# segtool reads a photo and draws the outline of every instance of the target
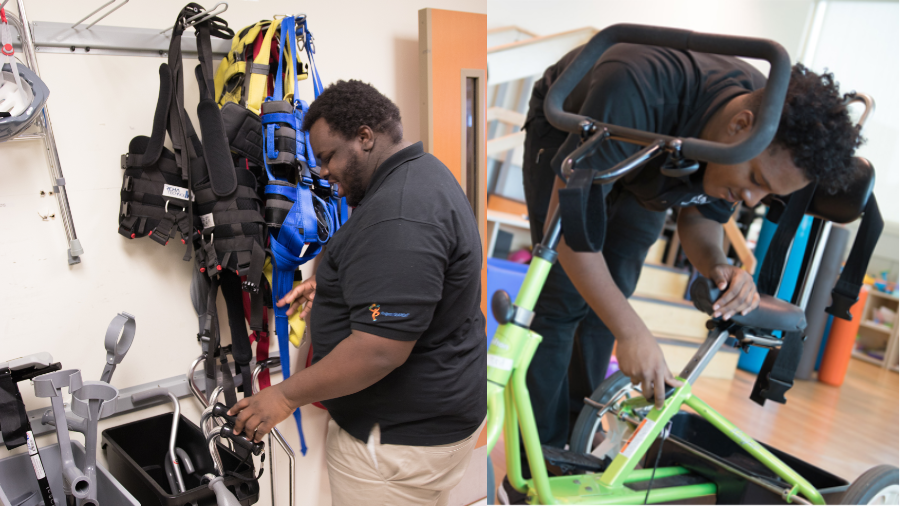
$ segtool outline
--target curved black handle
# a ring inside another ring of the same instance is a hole
[[[771,67],[758,116],[749,137],[740,143],[728,145],[694,138],[682,139],[682,154],[686,158],[724,164],[742,163],[758,155],[770,144],[777,130],[791,73],[790,57],[781,45],[771,40],[694,32],[687,30],[631,24],[618,24],[605,28],[594,36],[550,88],[544,103],[544,114],[554,127],[569,132],[580,132],[584,121],[589,121],[601,128],[607,128],[611,134],[631,138],[646,144],[658,139],[669,141],[675,138],[625,127],[600,123],[581,115],[568,113],[563,110],[563,102],[597,60],[608,48],[617,43],[635,43],[717,54],[740,56],[767,60]]]
[[[212,414],[217,417],[223,418],[226,422],[221,429],[220,436],[225,437],[231,440],[236,444],[257,456],[264,450],[264,442],[255,443],[243,435],[238,435],[234,434],[233,429],[236,422],[236,417],[227,414],[228,408],[224,405],[220,403],[216,403],[213,408]]]
[[[239,446],[249,451],[255,456],[259,456],[265,447],[263,442],[254,443],[243,435],[235,435],[233,431],[233,426],[231,423],[227,423],[221,427],[220,436],[225,437],[231,440]]]

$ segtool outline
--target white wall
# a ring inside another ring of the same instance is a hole
[[[544,0],[488,0],[488,29],[514,25],[539,35],[547,35],[589,26],[599,29],[618,23],[633,23],[675,27],[706,32],[770,38],[782,43],[794,61],[799,56],[806,21],[811,14],[812,0],[733,0],[724,2],[719,0],[632,0],[628,1],[608,0],[570,0],[555,2]],[[548,5],[552,5],[553,16],[547,16]]]
[[[201,349],[195,339],[198,324],[189,298],[190,264],[180,261],[184,250],[179,240],[164,248],[149,240],[129,241],[116,233],[122,175],[118,160],[134,135],[149,135],[158,91],[158,68],[163,58],[85,55],[38,54],[40,70],[51,91],[49,105],[77,233],[85,252],[79,265],[67,266],[65,236],[53,197],[39,197],[40,190],[49,191],[51,185],[39,142],[0,143],[0,265],[4,266],[0,292],[0,361],[39,351],[48,351],[67,368],[81,368],[84,380],[98,379],[104,357],[103,336],[110,319],[121,310],[135,315],[138,323],[134,345],[112,380],[115,387],[123,388],[183,374]],[[350,2],[310,2],[304,6],[317,47],[316,59],[324,84],[354,77],[371,83],[399,105],[408,140],[419,141],[418,80],[418,9],[430,7],[485,13],[485,0],[400,0],[376,3],[359,0]],[[330,504],[323,450],[327,414],[315,407],[303,408],[309,455],[298,458],[297,489],[303,504]],[[171,25],[183,1],[132,1],[102,22],[106,25],[161,29]],[[270,15],[292,12],[298,4],[286,1],[232,1],[224,17],[235,30]],[[31,21],[74,22],[96,6],[63,0],[27,1],[28,16]],[[164,406],[103,421],[101,429],[170,410]],[[43,399],[35,399],[28,382],[20,384],[28,410],[50,405]],[[185,77],[186,103],[196,104],[198,93],[192,71]],[[183,413],[196,422],[200,418],[196,401],[183,399]],[[296,451],[300,448],[292,421],[280,425]],[[44,223],[38,216],[46,210],[55,211],[58,218]],[[301,88],[301,96],[313,99],[308,80]],[[268,503],[268,477],[264,477],[262,503]],[[40,437],[39,446],[55,443],[55,436]],[[185,60],[185,69],[193,70],[197,60]],[[15,12],[15,0],[6,6]]]
[[[897,1],[870,1],[831,0],[822,2],[820,35],[810,49],[807,64],[818,73],[826,69],[834,73],[844,92],[853,90],[871,95],[875,101],[875,108],[866,121],[862,135],[868,140],[858,149],[857,154],[870,160],[876,171],[875,195],[886,225],[867,270],[874,274],[887,270],[890,279],[897,280],[898,271],[898,222],[900,218],[900,201],[897,197],[900,181],[900,89],[900,44],[897,34],[900,5]],[[857,221],[852,228],[859,226]]]

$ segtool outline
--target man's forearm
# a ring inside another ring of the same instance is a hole
[[[706,218],[694,207],[682,208],[679,214],[677,228],[682,247],[692,265],[696,268],[706,277],[710,277],[714,266],[728,263],[722,247],[724,239],[723,227],[720,223]]]
[[[310,403],[349,395],[365,389],[383,378],[401,364],[372,348],[354,332],[342,341],[328,354],[315,364],[290,376],[287,380],[277,385],[288,400],[296,408]]]
[[[557,249],[560,263],[580,294],[618,340],[627,339],[631,336],[649,334],[648,329],[616,285],[609,271],[602,252],[590,253],[578,253],[568,247],[563,235]],[[560,178],[555,178],[549,209],[554,209],[558,203],[558,190],[566,186]],[[545,234],[550,224],[549,220],[545,225]]]
[[[611,276],[602,253],[583,253],[575,252],[566,245],[563,237],[558,248],[559,260],[571,281],[588,304],[613,333],[617,340],[626,339],[633,335],[647,332],[646,326],[631,306]]]

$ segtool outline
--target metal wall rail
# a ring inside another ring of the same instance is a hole
[[[67,257],[69,265],[79,263],[83,250],[76,233],[66,190],[66,182],[61,169],[61,165],[50,119],[49,106],[45,104],[43,110],[35,123],[38,127],[39,133],[23,135],[14,140],[26,140],[41,139],[43,143],[53,189],[56,195],[68,244]],[[9,22],[15,28],[18,33],[27,65],[31,70],[40,75],[35,49],[33,36],[25,14],[24,0],[16,0],[19,16],[8,15]]]

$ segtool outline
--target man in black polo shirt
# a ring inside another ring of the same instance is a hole
[[[621,370],[660,404],[665,385],[678,385],[667,366],[657,342],[625,299],[633,293],[647,251],[660,235],[667,208],[679,207],[678,230],[684,250],[695,269],[727,290],[719,300],[717,316],[730,317],[756,308],[759,298],[751,275],[729,264],[722,249],[722,226],[739,200],[752,207],[768,194],[784,195],[799,190],[815,179],[830,189],[842,188],[849,179],[850,158],[859,142],[859,131],[850,121],[831,74],[820,76],[797,64],[793,70],[778,133],[770,148],[746,163],[727,166],[705,163],[691,176],[679,179],[664,177],[660,172],[663,156],[602,189],[606,200],[606,234],[601,253],[575,253],[562,241],[559,247],[559,262],[554,265],[536,306],[532,329],[544,337],[528,371],[528,383],[542,443],[561,447],[568,441],[569,407],[567,370],[572,353],[574,335],[580,323],[581,351],[591,390],[603,381],[614,342],[618,341],[617,356]],[[737,58],[621,43],[607,50],[564,102],[564,109],[604,122],[672,136],[693,137],[725,143],[743,141],[753,124],[765,82],[763,74]],[[557,202],[557,190],[565,186],[559,176],[561,163],[578,145],[579,137],[553,128],[543,115],[544,98],[552,84],[582,49],[577,48],[549,68],[534,87],[527,118],[523,173],[533,242],[541,242],[549,204]],[[616,141],[604,143],[590,161],[598,169],[607,169],[639,150],[640,146]]]
[[[332,415],[326,447],[333,501],[337,505],[405,505],[446,504],[449,490],[461,480],[486,413],[486,351],[485,320],[480,308],[482,245],[473,211],[457,180],[439,160],[423,151],[422,143],[404,142],[398,107],[374,88],[359,81],[337,81],[312,104],[304,122],[323,177],[336,184],[354,210],[350,218],[329,241],[314,276],[288,294],[278,305],[292,303],[291,314],[304,303],[303,315],[311,313],[313,365],[286,380],[238,403],[231,411],[240,413],[235,430],[261,437],[297,407],[321,399]],[[380,439],[380,443],[367,450],[366,441]]]

